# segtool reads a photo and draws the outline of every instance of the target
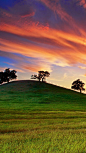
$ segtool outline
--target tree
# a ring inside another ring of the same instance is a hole
[[[5,82],[9,82],[10,80],[10,68],[8,68],[4,70],[3,77],[3,81]]]
[[[77,79],[77,80],[73,82],[71,88],[76,90],[80,90],[80,94],[83,89],[84,91],[86,90],[82,87],[86,84],[81,81],[79,80],[81,79]]]
[[[10,72],[10,68],[8,68],[3,71],[5,72],[0,72],[0,84],[2,84],[4,82],[8,82],[13,79],[16,79],[17,77],[16,73],[18,72],[14,70],[11,70]]]
[[[44,82],[46,77],[49,77],[50,73],[47,71],[38,71],[38,76],[36,75],[31,75],[31,79],[38,79],[39,81],[43,80],[41,81]]]
[[[10,73],[10,79],[13,80],[11,79],[16,79],[17,77],[16,73],[18,72],[15,70],[11,70]]]
[[[3,72],[0,72],[0,84],[4,83],[3,82]]]

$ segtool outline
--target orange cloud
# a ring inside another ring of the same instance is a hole
[[[79,29],[80,33],[84,35],[85,36],[79,36],[75,34],[67,33],[63,31],[59,30],[52,29],[48,27],[48,29],[45,25],[45,27],[41,25],[37,25],[34,23],[33,23],[30,25],[25,24],[20,27],[16,26],[17,25],[1,24],[0,26],[0,30],[3,31],[9,32],[17,35],[23,36],[27,36],[27,37],[29,36],[38,38],[39,37],[43,37],[47,38],[52,39],[56,42],[56,41],[60,41],[59,42],[68,46],[70,46],[70,44],[64,40],[66,40],[71,41],[75,43],[80,43],[78,44],[86,45],[86,32],[81,29]],[[61,38],[63,39],[58,39]]]
[[[6,51],[8,51],[32,57],[37,57],[46,59],[51,63],[59,65],[59,62],[56,63],[56,61],[61,60],[64,62],[62,63],[67,63],[71,64],[72,63],[81,62],[85,57],[85,53],[86,41],[85,32],[81,30],[82,34],[83,35],[79,36],[75,34],[68,33],[61,31],[49,28],[47,30],[43,30],[45,29],[41,27],[43,26],[35,25],[34,24],[31,26],[24,25],[21,27],[19,27],[15,25],[4,24],[3,26],[0,26],[1,31],[5,31],[7,32],[6,34],[4,33],[1,34],[0,42],[0,46],[1,50]],[[8,37],[5,35],[10,34],[9,33],[14,34]],[[31,40],[32,42],[32,44],[28,41]],[[46,46],[46,47],[44,46],[45,44]],[[80,49],[84,48],[83,49],[83,50]],[[34,43],[35,41],[35,45]],[[48,44],[48,48],[47,46]]]
[[[50,72],[51,72],[51,69],[49,67],[45,66],[41,63],[41,65],[35,65],[34,67],[34,64],[24,64],[22,65],[22,69],[31,71],[36,72],[38,72],[40,70],[46,70]],[[21,69],[21,66],[20,67]]]
[[[86,69],[86,67],[81,66],[77,66],[81,69]]]
[[[51,39],[57,40],[61,41],[60,40],[59,38],[63,38],[63,39],[77,43],[79,43],[85,45],[86,45],[86,37],[81,37],[73,34],[67,33],[63,31],[56,30],[49,28],[46,30],[45,31],[46,27],[45,28],[39,25],[38,26],[34,25],[34,22],[31,26],[29,25],[25,25],[21,27],[10,25],[5,24],[2,26],[1,24],[0,29],[1,31],[5,31],[8,32],[22,36],[27,36],[42,37],[40,36],[45,37]],[[81,33],[85,35],[86,33],[86,32],[85,32],[80,29],[79,29]]]

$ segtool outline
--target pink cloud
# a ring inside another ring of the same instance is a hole
[[[65,29],[68,29],[65,31],[52,28],[50,26],[47,22],[45,26],[38,21],[33,21],[32,17],[35,15],[35,11],[31,6],[30,10],[28,10],[26,5],[23,6],[15,5],[14,8],[10,8],[10,12],[4,11],[1,16],[2,21],[0,24],[0,49],[4,52],[16,53],[21,54],[28,57],[38,58],[43,60],[42,65],[41,62],[38,62],[38,65],[32,64],[28,64],[22,65],[22,68],[29,70],[36,71],[40,69],[46,69],[51,70],[51,65],[53,64],[61,66],[67,66],[78,63],[79,62],[86,64],[85,55],[86,57],[86,34],[85,30],[84,30],[77,25],[70,15],[66,13],[66,12],[61,6],[59,2],[60,1],[41,0],[46,6],[56,13],[63,19],[68,23],[69,21],[73,28],[67,28],[67,24],[64,24]],[[18,60],[19,57],[13,57]],[[79,32],[76,32],[76,28],[77,30]],[[21,66],[21,61],[20,63],[20,68]],[[29,19],[27,21],[26,17],[27,18]],[[36,61],[33,62],[36,63]],[[10,57],[11,59],[11,54]]]
[[[79,4],[85,8],[86,8],[86,0],[80,0]]]
[[[60,0],[53,0],[55,1],[47,0],[41,0],[43,3],[53,11],[58,14],[61,18],[68,22],[70,20],[72,20],[72,17],[68,14],[66,12],[62,7],[60,4]]]

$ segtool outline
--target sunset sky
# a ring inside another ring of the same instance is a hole
[[[4,71],[5,68],[9,68],[17,70],[18,80],[26,79],[30,79],[32,74],[36,74],[40,70],[46,70],[50,72],[50,76],[47,80],[47,82],[68,88],[70,88],[73,81],[77,79],[82,80],[86,85],[86,0],[0,0],[0,71]]]

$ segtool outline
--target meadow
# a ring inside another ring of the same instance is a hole
[[[86,95],[81,93],[80,93],[67,89],[57,86],[51,84],[28,80],[21,80],[23,81],[18,81],[10,82],[9,84],[5,84],[0,86],[0,153],[86,153]]]

